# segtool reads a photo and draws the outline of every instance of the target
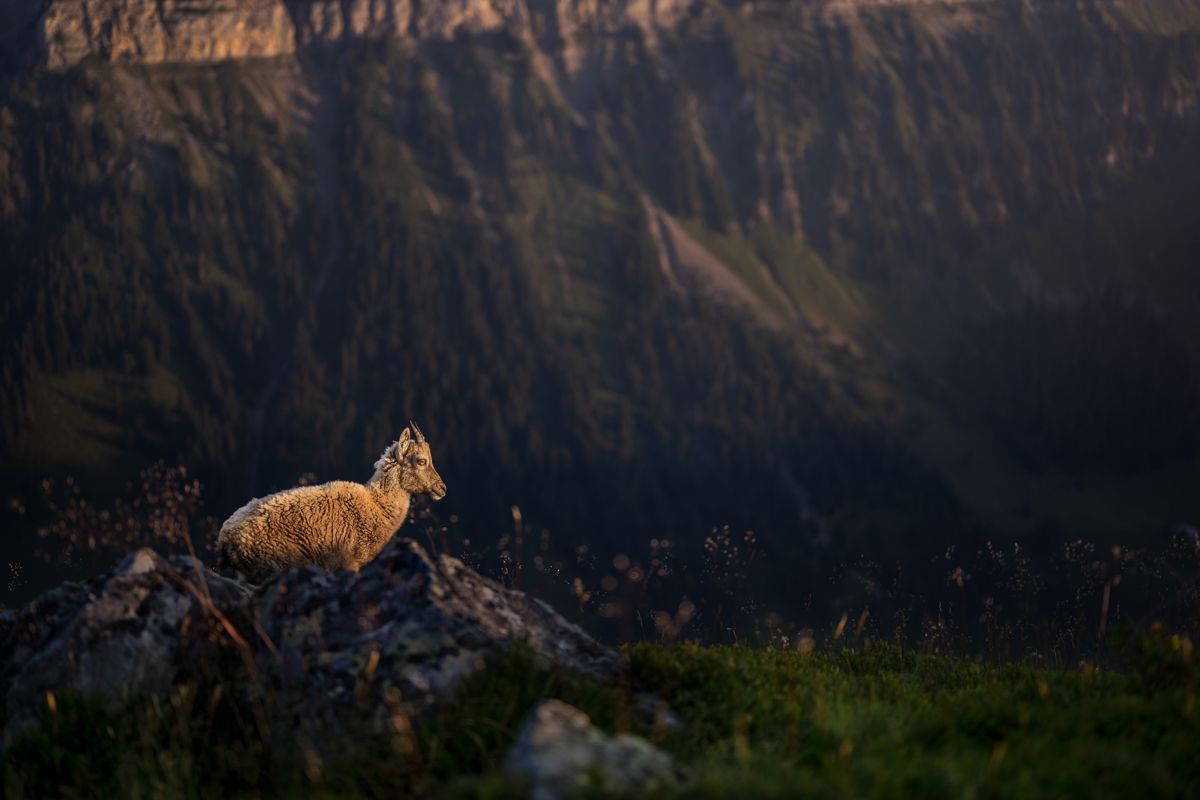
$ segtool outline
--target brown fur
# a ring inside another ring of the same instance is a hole
[[[330,570],[357,570],[376,556],[407,518],[412,494],[428,493],[440,501],[447,489],[433,465],[429,446],[420,431],[411,423],[377,461],[375,475],[365,484],[338,480],[317,486],[297,487],[250,501],[227,518],[218,536],[219,566],[235,571],[251,582],[262,582],[278,572],[300,565],[314,565]]]

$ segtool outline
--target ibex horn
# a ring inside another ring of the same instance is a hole
[[[409,426],[413,432],[416,438],[416,441],[423,443],[425,441],[424,437],[422,433],[415,423],[410,419]]]

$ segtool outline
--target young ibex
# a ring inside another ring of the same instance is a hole
[[[406,519],[412,494],[429,494],[437,501],[446,495],[446,487],[433,465],[429,446],[419,428],[410,421],[396,442],[387,448],[375,465],[375,475],[365,484],[341,481],[290,489],[250,501],[231,515],[222,526],[218,538],[218,567],[235,571],[248,581],[259,583],[290,567],[312,564],[330,570],[357,570],[376,556]]]

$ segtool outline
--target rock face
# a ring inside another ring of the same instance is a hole
[[[418,713],[451,698],[460,680],[515,643],[526,642],[540,660],[603,678],[617,668],[617,657],[539,601],[503,588],[450,557],[431,558],[415,541],[395,539],[376,560],[358,573],[323,573],[310,569],[289,572],[254,592],[241,584],[213,575],[188,558],[165,559],[146,549],[133,553],[114,571],[84,584],[65,584],[41,597],[0,626],[0,691],[5,703],[9,736],[30,725],[47,706],[47,693],[69,689],[99,695],[113,708],[135,695],[161,692],[187,677],[238,677],[251,671],[303,702],[306,716],[336,719],[347,713],[361,719],[361,708]]]
[[[629,735],[608,736],[590,724],[587,714],[559,700],[547,700],[534,709],[506,758],[504,768],[510,775],[529,781],[532,800],[557,800],[576,795],[598,773],[606,790],[621,795],[643,791],[657,783],[671,783],[682,777],[672,759],[643,739]]]
[[[420,4],[407,0],[260,0],[231,3],[224,0],[51,0],[36,23],[40,61],[52,69],[65,69],[92,55],[113,61],[147,63],[176,62],[204,63],[230,59],[289,55],[305,45],[365,37],[449,38],[461,31],[479,33],[509,26],[537,36],[570,37],[581,31],[615,30],[632,25],[649,30],[658,25],[673,23],[692,0],[623,0],[609,4],[585,0],[449,0]]]
[[[39,42],[46,65],[54,69],[66,68],[93,54],[114,61],[153,63],[168,61],[202,62],[233,58],[281,55],[292,52],[294,39],[292,21],[282,2],[226,2],[220,0],[57,0],[50,3],[37,25]]]

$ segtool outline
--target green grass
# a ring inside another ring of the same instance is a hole
[[[1188,642],[1159,635],[1134,640],[1138,654],[1117,672],[1090,668],[1076,672],[1043,670],[1019,665],[996,666],[890,648],[805,654],[790,650],[640,644],[627,649],[628,671],[612,686],[536,666],[528,652],[517,650],[467,682],[456,704],[415,727],[394,719],[385,732],[311,730],[308,723],[271,726],[274,734],[266,745],[256,725],[222,694],[190,688],[160,702],[144,702],[117,716],[79,698],[60,697],[42,725],[6,750],[4,768],[7,796],[178,796],[239,795],[349,797],[403,794],[464,797],[520,796],[497,769],[529,709],[542,698],[558,697],[585,710],[602,729],[645,735],[689,767],[691,781],[662,796],[871,797],[1185,797],[1200,791],[1194,669]],[[635,700],[646,693],[663,700],[682,722],[670,727]]]
[[[683,793],[689,797],[740,793],[764,796],[864,797],[914,797],[1126,796],[1141,788],[1159,796],[1181,796],[1195,790],[1200,774],[1189,757],[1198,731],[1193,698],[1185,686],[1147,688],[1134,677],[1098,672],[1083,674],[1041,671],[1017,666],[987,667],[967,661],[890,650],[805,656],[792,652],[686,648],[671,650],[641,648],[631,653],[639,681],[659,687],[660,693],[690,724],[667,741],[667,748],[698,768],[695,785]]]

